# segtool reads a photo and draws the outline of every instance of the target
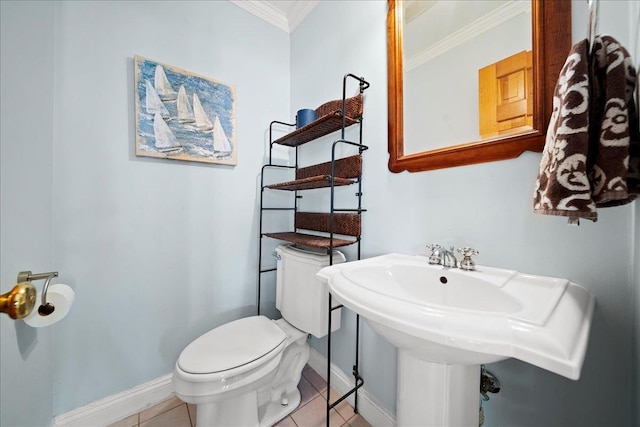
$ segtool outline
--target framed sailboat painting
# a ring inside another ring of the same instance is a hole
[[[237,152],[235,110],[235,90],[234,86],[148,59],[136,55],[134,59],[135,71],[136,155],[141,156],[230,165],[237,165]]]

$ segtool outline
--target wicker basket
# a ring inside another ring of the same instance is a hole
[[[356,120],[362,117],[363,111],[363,96],[361,93],[345,100],[346,117]],[[342,109],[342,99],[334,100],[321,105],[316,109],[317,117],[320,118],[324,116],[336,114],[339,115]]]
[[[355,155],[341,159],[335,161],[335,176],[342,178],[359,178],[362,173],[362,155]],[[296,171],[296,179],[301,179],[308,178],[320,175],[331,175],[331,162],[324,163],[301,168]]]
[[[322,105],[316,109],[318,119],[274,141],[276,143],[282,145],[295,147],[341,129],[343,124],[342,109],[342,99],[328,102]],[[345,107],[346,113],[344,118],[345,126],[350,126],[356,123],[361,119],[363,111],[363,95],[359,94],[354,97],[345,99]]]
[[[330,232],[330,213],[295,212],[295,228],[324,232]],[[334,233],[344,235],[359,237],[361,233],[361,226],[360,215],[347,213],[334,213],[333,229]]]
[[[295,244],[314,248],[329,249],[331,245],[330,238],[326,237],[292,232],[280,232],[276,233],[265,233],[264,235],[275,239],[287,241]],[[349,240],[337,238],[334,237],[333,242],[333,247],[335,248],[354,244],[358,240]]]

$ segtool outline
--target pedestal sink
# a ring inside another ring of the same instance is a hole
[[[396,421],[398,426],[478,426],[478,409],[480,365],[513,357],[574,380],[578,380],[586,352],[595,298],[582,287],[565,279],[525,274],[512,270],[480,266],[473,272],[427,264],[427,257],[398,254],[389,254],[364,260],[339,264],[321,269],[317,276],[327,284],[333,297],[346,307],[362,316],[371,327],[398,348],[398,384]]]

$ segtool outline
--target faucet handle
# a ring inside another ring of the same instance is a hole
[[[440,251],[444,248],[441,245],[437,244],[431,244],[426,246],[432,252],[428,259],[430,265],[431,264],[441,264],[442,262],[441,255]]]
[[[462,254],[464,258],[460,262],[460,268],[464,270],[471,271],[475,270],[475,263],[471,257],[480,253],[476,250],[469,247],[464,247],[462,248],[458,248],[457,251]]]
[[[479,253],[478,251],[472,248],[468,247],[464,247],[462,248],[458,248],[457,251],[463,255],[464,257],[478,255]]]

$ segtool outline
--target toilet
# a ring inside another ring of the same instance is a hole
[[[173,376],[175,395],[185,402],[197,405],[197,427],[262,427],[271,426],[295,410],[300,402],[300,391],[296,388],[309,357],[308,334],[321,338],[328,333],[328,288],[316,278],[316,273],[322,268],[329,265],[329,255],[301,249],[290,245],[283,245],[276,248],[277,259],[276,305],[283,317],[275,321],[261,315],[239,319],[220,326],[200,336],[184,349],[177,360]],[[332,310],[332,332],[340,328],[340,309]],[[345,262],[345,257],[340,251],[333,251],[333,264]]]

